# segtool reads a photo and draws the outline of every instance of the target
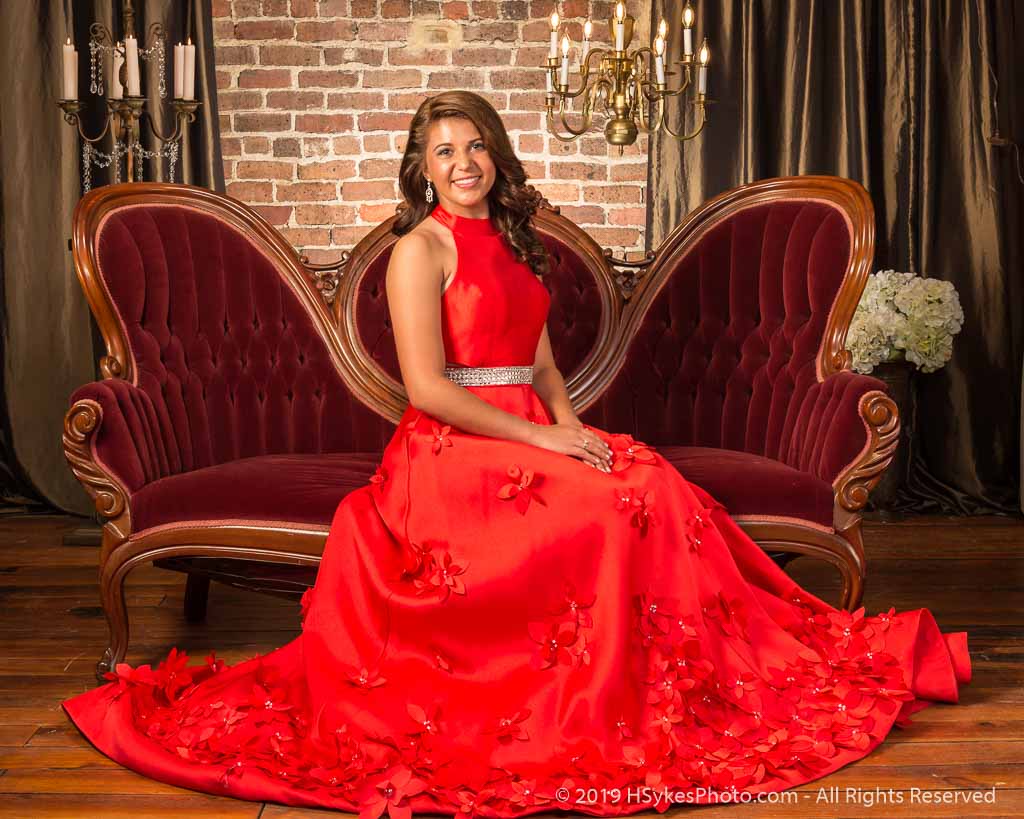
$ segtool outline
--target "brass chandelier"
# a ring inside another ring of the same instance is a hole
[[[680,82],[676,89],[668,88],[666,80],[677,73],[666,69],[668,25],[662,17],[652,45],[628,51],[636,20],[626,13],[624,3],[618,2],[608,24],[610,47],[591,48],[592,23],[588,18],[583,27],[584,40],[575,74],[579,79],[579,87],[570,91],[569,53],[572,46],[567,33],[561,36],[561,57],[558,56],[560,19],[557,10],[550,17],[551,32],[550,49],[546,67],[546,121],[549,132],[562,142],[573,142],[590,129],[594,112],[599,108],[608,118],[604,130],[607,143],[623,147],[635,143],[638,133],[666,132],[680,142],[692,139],[700,133],[706,121],[707,77],[710,51],[706,38],[695,56],[693,48],[694,10],[688,1],[681,17],[683,39],[680,59],[674,61],[679,67]],[[688,133],[678,133],[672,130],[665,117],[666,98],[694,95],[689,104],[696,108],[694,129]],[[568,122],[566,112],[572,110],[574,99],[583,96],[580,128],[574,128]]]

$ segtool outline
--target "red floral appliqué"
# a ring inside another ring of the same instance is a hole
[[[641,537],[645,537],[650,526],[657,523],[657,517],[654,511],[655,494],[653,489],[633,488],[616,488],[614,492],[616,500],[616,508],[629,512],[631,525],[639,529]]]
[[[635,463],[656,465],[657,461],[654,453],[647,444],[636,440],[629,434],[610,435],[610,444],[613,454],[613,461],[611,467],[613,472],[620,472],[626,470]]]
[[[452,447],[453,443],[448,436],[451,431],[451,425],[441,425],[435,421],[431,424],[434,439],[432,443],[432,451],[435,455],[439,454],[444,447]]]
[[[376,470],[373,475],[369,478],[369,483],[375,486],[377,491],[381,491],[388,478],[387,472],[382,464],[377,466]]]
[[[513,481],[505,484],[498,490],[498,497],[504,500],[514,500],[517,509],[520,513],[525,515],[532,500],[540,504],[546,506],[545,502],[536,491],[536,487],[542,482],[543,475],[528,469],[524,469],[517,465],[510,465],[506,473]]]
[[[505,744],[517,741],[529,741],[529,734],[522,724],[532,713],[530,709],[524,709],[515,713],[510,717],[501,718],[494,727],[486,729],[482,733],[496,735],[499,742]]]
[[[699,555],[701,552],[704,541],[705,530],[712,526],[711,515],[713,509],[707,508],[700,508],[693,513],[687,523],[687,538],[689,541],[689,550]]]

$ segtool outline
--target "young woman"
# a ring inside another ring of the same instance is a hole
[[[425,101],[413,119],[401,171],[402,209],[386,283],[401,372],[410,401],[370,483],[345,497],[337,510],[316,584],[303,600],[303,632],[295,642],[230,668],[213,659],[196,668],[175,652],[156,669],[120,666],[111,683],[65,702],[66,711],[91,741],[114,760],[157,779],[216,794],[406,818],[411,812],[510,817],[557,809],[612,816],[667,806],[664,791],[692,802],[714,802],[785,789],[812,780],[872,752],[898,720],[934,699],[954,702],[970,674],[965,633],[942,635],[928,610],[865,616],[836,610],[796,586],[700,487],[690,484],[656,450],[629,436],[584,425],[574,414],[544,326],[552,298],[537,277],[545,271],[545,249],[529,226],[536,204],[497,112],[477,94],[449,91]]]

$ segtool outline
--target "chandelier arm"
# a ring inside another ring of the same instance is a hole
[[[664,123],[664,130],[678,141],[683,142],[694,138],[701,132],[706,122],[706,112],[705,105],[699,102],[694,104],[697,104],[699,115],[699,122],[694,131],[688,134],[681,134],[673,131],[666,120]]]
[[[583,118],[583,123],[582,128],[578,130],[571,127],[566,118],[566,114],[563,100],[560,104],[559,109],[559,116],[563,129],[573,135],[570,139],[562,139],[557,133],[553,132],[555,136],[564,141],[573,141],[588,131],[592,123],[592,112],[587,104],[582,112]]]
[[[108,116],[100,133],[95,137],[91,138],[86,135],[83,129],[82,121],[78,115],[74,114],[75,115],[65,116],[65,120],[70,124],[76,125],[80,138],[87,143],[94,144],[98,143],[103,140],[111,126],[112,119]]]
[[[675,90],[666,89],[663,93],[664,96],[669,97],[677,96],[685,92],[692,83],[692,75],[690,66],[682,63],[676,63],[686,70],[682,74],[683,78],[679,88]]]
[[[147,111],[146,120],[148,121],[150,130],[158,141],[162,143],[177,142],[181,136],[181,119],[175,114],[175,124],[173,133],[169,136],[165,136],[159,133],[153,121],[153,117]]]
[[[590,61],[594,54],[603,54],[607,52],[607,49],[600,48],[589,51],[586,58],[581,65],[579,73],[581,85],[576,91],[559,92],[559,96],[564,99],[574,99],[587,92],[589,85],[588,80],[591,72]],[[548,70],[553,74],[552,80],[557,79],[556,66],[549,66]]]

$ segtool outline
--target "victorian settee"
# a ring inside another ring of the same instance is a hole
[[[383,276],[395,237],[385,221],[333,265],[311,265],[253,210],[234,200],[193,186],[136,183],[98,188],[82,198],[74,214],[75,267],[106,345],[99,379],[73,394],[62,438],[68,461],[104,520],[99,585],[111,636],[99,672],[122,660],[129,640],[123,585],[133,567],[148,561],[187,572],[186,616],[203,617],[210,578],[264,590],[299,593],[312,579],[336,505],[348,492],[368,482],[406,404],[389,323]],[[722,501],[748,534],[773,554],[815,556],[832,562],[842,575],[841,606],[855,607],[861,596],[866,572],[859,513],[894,452],[899,418],[880,381],[851,371],[843,340],[873,259],[873,211],[867,192],[855,182],[827,176],[765,180],[726,192],[687,217],[656,251],[633,263],[615,259],[554,208],[542,207],[533,222],[551,254],[549,331],[559,366],[582,421],[652,443],[681,473]]]

